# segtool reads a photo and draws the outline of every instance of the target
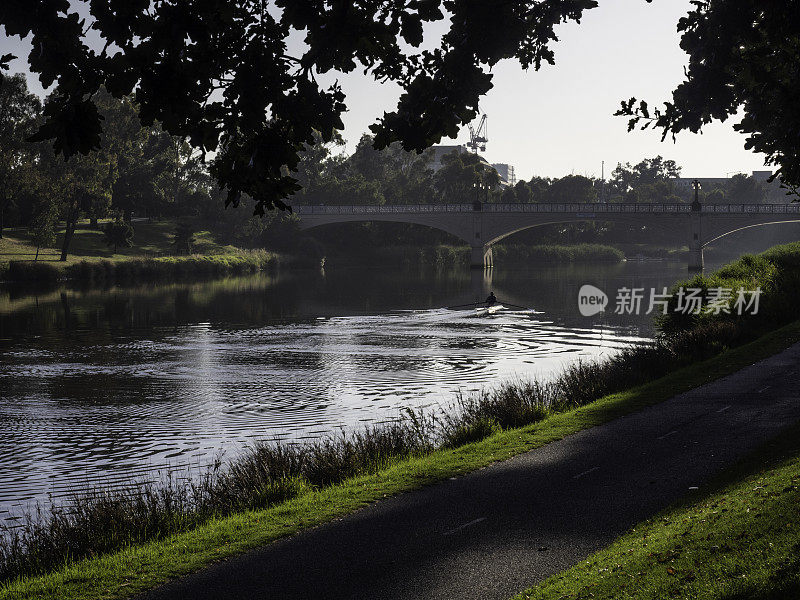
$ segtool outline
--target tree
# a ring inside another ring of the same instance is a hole
[[[307,0],[275,0],[268,8],[263,0],[188,2],[173,0],[4,0],[0,5],[0,21],[9,36],[33,37],[29,63],[45,88],[55,86],[44,107],[45,120],[34,139],[53,141],[56,152],[67,157],[99,148],[103,126],[93,96],[103,85],[116,99],[134,93],[142,123],[149,126],[158,121],[168,133],[186,140],[202,155],[216,153],[210,169],[232,205],[246,194],[254,199],[256,214],[276,206],[286,208],[283,200],[300,188],[295,173],[303,150],[314,143],[316,131],[326,143],[342,125],[341,115],[346,110],[345,97],[337,83],[323,90],[316,75],[364,69],[378,80],[396,82],[404,89],[397,107],[371,127],[378,150],[398,140],[406,151],[422,151],[476,117],[479,98],[492,88],[491,68],[503,59],[514,58],[525,68],[555,62],[551,48],[556,26],[565,21],[579,21],[585,10],[597,7],[597,0],[506,0],[502,2],[473,2],[449,0],[330,0],[324,4]],[[437,48],[423,47],[425,24],[439,21],[451,23]],[[302,36],[304,48],[296,57],[287,52],[287,39]],[[0,61],[7,68],[11,57],[5,55]]]
[[[696,133],[712,121],[742,117],[733,127],[746,135],[745,148],[767,155],[767,164],[778,167],[774,174],[797,193],[800,181],[800,113],[797,108],[797,90],[800,83],[800,45],[796,27],[800,19],[800,0],[769,2],[762,0],[739,0],[735,3],[718,0],[694,0],[691,11],[678,24],[682,48],[689,56],[686,78],[673,92],[671,101],[652,111],[646,101],[638,101],[634,98],[623,102],[617,114],[629,117],[629,129],[653,127],[662,131],[662,139],[686,130]]]
[[[533,192],[531,188],[528,183],[523,180],[519,180],[514,187],[516,196],[517,202],[522,203],[531,203],[533,196]]]
[[[102,150],[92,152],[85,156],[79,155],[66,162],[60,159],[48,145],[43,145],[39,157],[39,165],[42,173],[48,177],[48,186],[54,191],[61,215],[65,222],[65,229],[60,261],[67,261],[71,241],[79,220],[83,214],[90,213],[93,206],[104,205],[110,201],[113,180],[115,176],[114,157]]]
[[[177,254],[184,253],[191,254],[193,250],[196,240],[194,236],[195,229],[191,224],[186,221],[180,221],[176,227],[174,234],[173,244]]]
[[[551,203],[586,203],[595,202],[597,198],[597,193],[594,186],[594,181],[587,177],[579,175],[568,175],[561,178],[552,180],[545,197],[545,201]]]
[[[729,203],[734,204],[763,203],[767,196],[767,191],[762,184],[753,177],[742,174],[735,174],[729,182],[726,196]]]
[[[51,246],[56,242],[56,225],[58,217],[58,206],[50,195],[44,193],[38,197],[28,229],[36,246],[36,250],[35,261],[37,261],[41,248]]]
[[[435,175],[435,184],[444,201],[448,203],[468,203],[478,199],[485,201],[483,193],[476,192],[475,183],[488,186],[488,189],[492,189],[500,183],[500,176],[494,168],[486,164],[478,154],[453,152],[441,158],[443,165]]]
[[[673,160],[666,160],[660,156],[650,159],[645,159],[633,166],[629,163],[620,163],[612,173],[609,185],[612,197],[616,195],[624,201],[629,203],[642,202],[663,202],[674,193],[673,180],[680,176],[681,169]]]
[[[41,108],[40,102],[36,96],[28,92],[27,83],[23,75],[18,74],[11,77],[3,77],[0,81],[0,238],[3,237],[6,211],[13,197],[15,189],[19,189],[22,184],[21,174],[25,172],[25,163],[31,160],[30,147],[24,142],[35,130],[35,122]]]
[[[107,245],[113,247],[115,255],[119,247],[131,247],[133,243],[134,231],[133,227],[122,219],[118,219],[113,222],[107,223],[103,228],[104,238]]]
[[[531,201],[538,203],[545,202],[552,182],[549,178],[545,178],[534,176],[527,183],[528,187],[531,191]]]

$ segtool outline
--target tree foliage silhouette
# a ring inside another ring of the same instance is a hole
[[[661,129],[664,138],[686,130],[696,133],[713,121],[740,118],[733,128],[746,135],[746,148],[767,155],[767,163],[778,167],[776,173],[785,185],[796,192],[800,186],[800,105],[797,100],[800,78],[800,36],[797,25],[800,21],[800,0],[693,0],[691,12],[679,21],[678,30],[681,34],[681,47],[689,56],[686,78],[672,93],[672,100],[653,110],[646,102],[633,98],[623,102],[617,114],[629,117],[629,130],[639,127]]]
[[[488,2],[469,0],[75,0],[4,0],[0,5],[0,21],[8,35],[33,36],[29,64],[45,88],[55,86],[44,107],[46,119],[34,139],[52,140],[57,154],[86,154],[101,144],[102,120],[92,97],[104,86],[117,99],[134,92],[142,122],[147,126],[159,121],[166,132],[185,139],[202,153],[215,153],[210,170],[227,193],[226,204],[238,205],[243,193],[253,197],[257,215],[272,207],[286,208],[285,199],[300,188],[294,174],[304,148],[315,143],[315,131],[328,143],[343,126],[341,115],[346,110],[345,97],[338,83],[322,88],[316,77],[324,73],[349,73],[361,68],[377,80],[397,82],[404,91],[395,110],[387,113],[372,126],[375,148],[382,149],[399,140],[404,149],[421,151],[445,136],[453,136],[477,114],[479,98],[493,86],[490,68],[506,57],[516,59],[526,68],[555,62],[550,44],[557,39],[553,28],[564,21],[579,21],[584,11],[598,5],[596,0],[524,0]],[[436,48],[424,48],[424,25],[447,19],[452,23]],[[287,47],[290,36],[302,36],[302,49],[293,56]],[[7,67],[11,56],[0,58]]]

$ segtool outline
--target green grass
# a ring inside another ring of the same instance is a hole
[[[176,226],[174,221],[148,222],[136,222],[133,247],[119,248],[116,252],[105,243],[103,233],[89,227],[88,221],[82,221],[77,228],[71,244],[67,261],[60,262],[60,245],[63,238],[63,227],[59,233],[55,248],[41,248],[38,260],[34,261],[36,250],[27,231],[22,228],[6,229],[0,243],[0,273],[11,279],[33,281],[52,281],[62,278],[95,279],[103,280],[114,279],[117,270],[121,279],[135,277],[140,272],[145,278],[183,276],[193,270],[200,275],[238,274],[260,269],[275,261],[277,256],[272,253],[242,251],[232,246],[223,246],[216,243],[209,231],[198,231],[195,236],[194,256],[174,256],[173,235]]]
[[[0,588],[0,599],[123,598],[156,586],[172,578],[190,573],[219,560],[347,514],[387,496],[409,491],[476,469],[544,445],[581,430],[607,422],[723,376],[777,352],[800,340],[800,321],[709,360],[677,371],[657,381],[606,397],[590,405],[565,413],[554,415],[538,423],[521,428],[502,431],[482,441],[450,450],[439,450],[427,456],[396,461],[377,474],[352,478],[339,485],[310,491],[282,504],[264,510],[247,512],[208,522],[196,529],[161,540],[128,548],[120,552],[78,562],[50,574],[13,581]]]
[[[133,223],[135,233],[132,248],[118,248],[117,253],[105,243],[102,231],[90,228],[88,221],[84,220],[79,223],[71,243],[67,265],[83,260],[122,259],[132,257],[169,255],[175,253],[172,245],[175,222],[170,220],[151,222],[142,221]],[[12,260],[34,260],[36,249],[26,228],[6,228],[0,242],[0,267]],[[209,231],[198,231],[195,235],[196,242],[195,251],[200,254],[222,254],[230,252],[232,247],[218,245]],[[42,248],[39,255],[39,262],[59,262],[63,237],[63,227],[58,231],[56,244],[51,248]]]
[[[671,598],[712,600],[784,600],[800,598],[800,441],[800,426],[796,425],[723,474],[705,489],[701,496],[683,500],[671,508],[641,523],[608,547],[572,568],[517,596],[516,600],[626,600],[663,600]]]
[[[679,287],[700,289],[704,298],[712,288],[729,289],[730,295],[727,305],[728,312],[717,314],[705,303],[699,314],[676,311],[678,297],[674,294],[670,301],[670,309],[667,315],[657,317],[657,322],[663,331],[687,330],[707,322],[730,322],[756,332],[762,332],[797,318],[797,299],[800,294],[800,242],[776,246],[758,255],[745,255],[712,273],[697,275],[688,280],[676,283],[673,287],[673,294]],[[734,305],[739,288],[749,292],[758,288],[763,292],[760,299],[758,314],[752,315],[746,311],[740,316]]]

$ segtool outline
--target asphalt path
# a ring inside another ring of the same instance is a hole
[[[715,474],[800,419],[800,344],[732,375],[639,412],[574,435],[474,473],[376,503],[348,517],[277,542],[164,585],[141,597],[148,599],[363,599],[420,600],[425,599],[504,600],[605,546],[636,523],[701,487]]]

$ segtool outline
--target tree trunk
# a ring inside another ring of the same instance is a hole
[[[90,218],[90,225],[93,229],[97,229],[98,227],[98,218],[95,216],[94,216]]]
[[[71,204],[66,217],[64,239],[60,261],[65,263],[67,260],[69,248],[77,223],[78,209],[75,202]]]
[[[40,249],[40,245],[37,245],[36,253],[35,258],[35,262],[39,260],[38,259]]]
[[[1,202],[3,203],[0,203],[0,239],[3,239],[4,222],[5,202]]]
[[[68,253],[71,240],[74,234],[75,226],[73,221],[68,220],[66,224],[64,240],[62,247],[62,251],[60,259],[61,262],[66,262],[68,257]]]

